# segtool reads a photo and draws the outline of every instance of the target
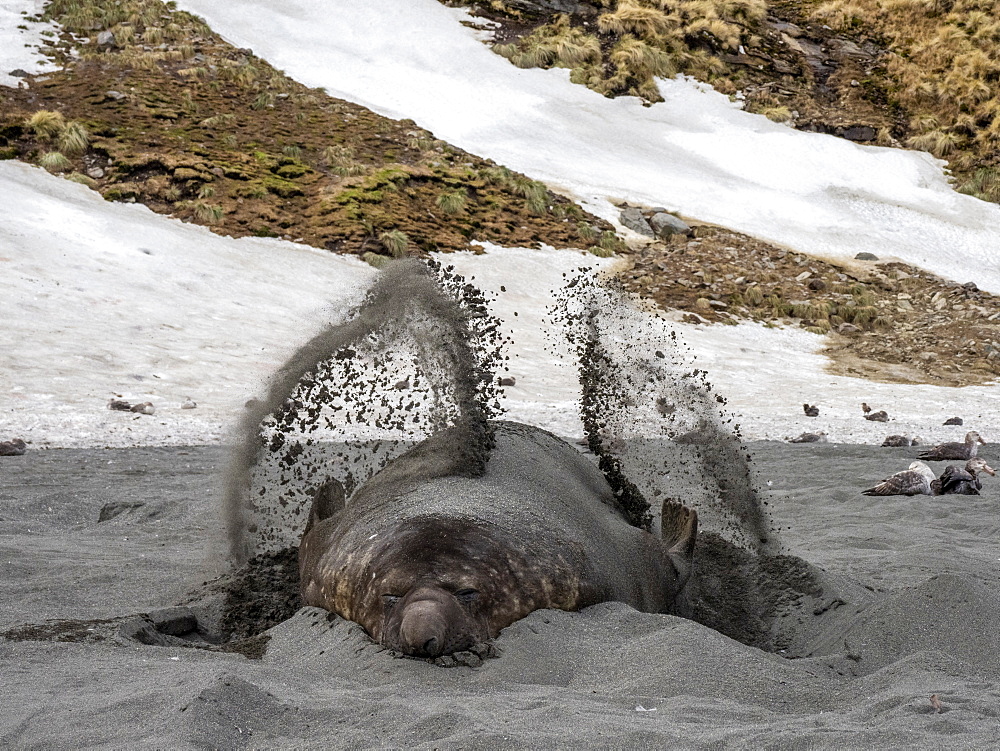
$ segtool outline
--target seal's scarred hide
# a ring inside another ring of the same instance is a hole
[[[664,503],[663,540],[628,523],[602,472],[570,446],[546,431],[519,423],[495,422],[495,444],[484,473],[467,472],[454,459],[460,452],[461,431],[442,431],[390,463],[355,493],[343,509],[329,516],[315,511],[299,550],[302,594],[305,604],[323,607],[361,624],[375,641],[407,654],[430,657],[462,650],[497,636],[500,630],[538,608],[574,610],[613,599],[648,612],[684,612],[684,588],[689,576],[698,521],[695,512],[673,502]]]

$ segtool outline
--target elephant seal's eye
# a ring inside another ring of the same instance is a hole
[[[459,601],[466,604],[473,602],[479,598],[479,591],[469,588],[456,591],[454,595]]]
[[[388,594],[384,594],[382,597],[384,605],[387,609],[392,607],[397,604],[401,597],[397,595]]]

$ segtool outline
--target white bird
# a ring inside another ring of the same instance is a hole
[[[884,496],[905,495],[910,496],[919,494],[934,495],[934,491],[931,486],[931,482],[937,480],[934,473],[925,463],[918,461],[913,461],[907,470],[896,473],[873,487],[861,492],[866,496]]]

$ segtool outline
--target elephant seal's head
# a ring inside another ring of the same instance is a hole
[[[304,536],[300,553],[300,573],[304,603],[326,608],[362,625],[375,642],[408,655],[431,658],[467,649],[496,637],[502,629],[541,607],[574,610],[598,601],[585,573],[571,548],[556,556],[543,556],[478,519],[427,517],[410,518],[393,527],[373,533],[361,545],[350,530],[316,528]]]

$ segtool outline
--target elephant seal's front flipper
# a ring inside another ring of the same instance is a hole
[[[690,616],[690,606],[687,596],[687,583],[691,578],[693,567],[693,557],[698,527],[697,512],[678,502],[667,499],[663,502],[661,520],[661,538],[668,555],[677,573],[677,586],[671,612],[686,617]]]
[[[669,550],[671,554],[681,556],[689,562],[692,561],[698,526],[697,512],[678,502],[669,499],[664,501],[662,508],[661,523],[661,536],[664,544]]]
[[[313,526],[343,510],[346,504],[346,492],[343,484],[334,478],[330,478],[316,489],[313,494],[313,501],[304,533],[308,532]]]

